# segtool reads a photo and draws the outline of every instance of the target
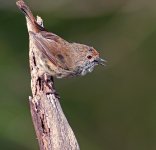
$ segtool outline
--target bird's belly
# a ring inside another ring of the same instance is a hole
[[[50,75],[52,75],[54,77],[58,78],[62,78],[70,76],[71,73],[69,71],[65,70],[58,66],[52,63],[47,57],[42,54],[39,54],[41,55],[37,55],[39,56],[39,61],[38,59],[39,63],[39,66],[42,70]]]

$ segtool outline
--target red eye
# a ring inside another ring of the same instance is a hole
[[[87,58],[90,59],[93,57],[90,55],[88,55]]]

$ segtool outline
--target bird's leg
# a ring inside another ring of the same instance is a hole
[[[54,94],[59,100],[60,98],[60,97],[58,93],[56,91],[54,87],[54,80],[52,76],[45,73],[43,74],[42,74],[40,78],[42,80],[40,82],[42,83],[40,83],[42,88],[45,88],[47,96],[49,94]]]

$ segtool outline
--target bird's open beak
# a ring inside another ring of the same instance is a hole
[[[107,61],[101,58],[97,58],[93,61],[96,62],[98,64],[105,66],[106,66]]]

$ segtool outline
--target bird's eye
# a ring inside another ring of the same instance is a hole
[[[93,50],[92,46],[89,50],[91,53]]]
[[[90,59],[93,57],[90,55],[88,55],[87,58]]]

